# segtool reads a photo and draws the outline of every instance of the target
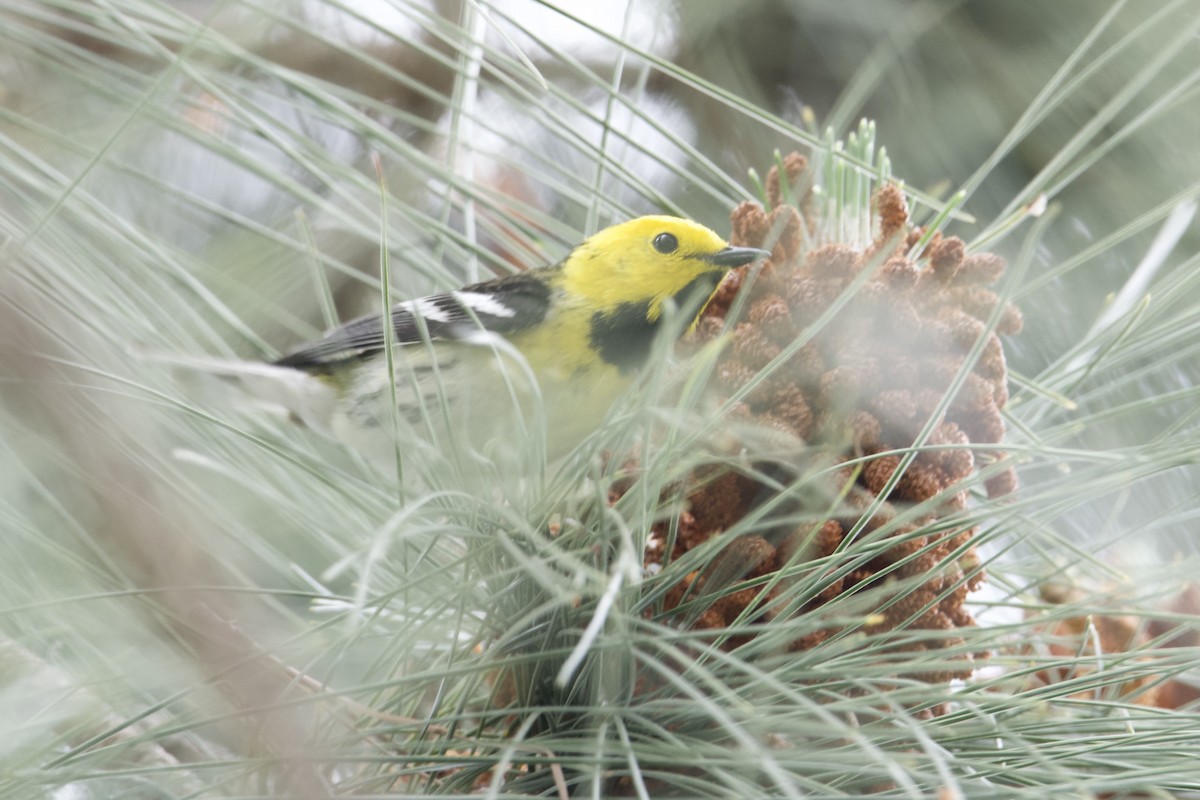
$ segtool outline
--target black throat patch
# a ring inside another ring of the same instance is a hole
[[[589,339],[591,345],[605,362],[615,366],[623,374],[638,371],[648,360],[661,319],[649,320],[651,302],[639,302],[622,303],[610,312],[599,312],[593,315],[590,322]],[[698,313],[702,303],[714,292],[724,274],[713,272],[700,275],[672,297],[676,307]]]

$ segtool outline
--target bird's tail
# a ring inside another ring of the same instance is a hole
[[[331,435],[331,424],[335,401],[335,389],[319,377],[291,368],[259,362],[143,351],[134,355],[142,361],[167,365],[174,368],[188,395],[198,405],[205,408],[239,408],[283,417],[327,435]]]

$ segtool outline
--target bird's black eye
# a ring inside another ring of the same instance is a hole
[[[668,254],[675,252],[678,248],[679,244],[678,239],[672,234],[663,232],[657,235],[653,240],[653,246],[659,253]]]

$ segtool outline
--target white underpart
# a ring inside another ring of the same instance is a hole
[[[474,346],[487,347],[499,347],[507,345],[507,341],[500,335],[490,331],[478,329],[469,330],[456,338],[456,341]]]
[[[453,297],[461,304],[479,313],[497,317],[511,317],[515,315],[515,310],[505,305],[490,294],[475,292],[457,291],[452,293]]]

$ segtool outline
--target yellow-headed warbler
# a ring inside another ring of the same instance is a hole
[[[275,364],[315,374],[336,390],[332,427],[338,436],[364,451],[389,452],[393,425],[409,426],[422,438],[450,442],[460,437],[476,448],[487,448],[492,441],[512,441],[509,428],[525,424],[531,408],[541,408],[550,455],[564,452],[596,428],[615,398],[633,381],[647,361],[669,303],[689,314],[692,325],[728,271],[769,255],[763,250],[730,246],[712,230],[691,221],[665,216],[645,216],[607,228],[578,245],[560,263],[463,287],[459,290],[399,303],[390,310],[390,336],[378,314],[354,320],[278,360]],[[390,339],[393,358],[386,358]]]

